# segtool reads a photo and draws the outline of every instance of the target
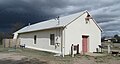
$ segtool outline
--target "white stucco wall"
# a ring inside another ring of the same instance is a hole
[[[45,30],[33,32],[27,33],[19,34],[19,37],[18,37],[21,41],[21,45],[25,44],[26,46],[26,47],[39,50],[47,51],[57,53],[61,53],[61,29],[60,32],[60,36],[58,42],[60,43],[59,47],[55,48],[55,45],[50,45],[50,34],[55,34],[55,38],[57,38],[58,34],[58,29],[52,29],[50,30]],[[37,37],[36,40],[36,44],[34,44],[34,35],[38,36]],[[57,42],[57,41],[56,40],[56,42]]]
[[[79,44],[79,51],[82,52],[82,35],[88,35],[89,37],[89,44],[88,42],[89,51],[87,52],[94,52],[97,50],[95,49],[99,47],[97,46],[101,44],[101,32],[100,30],[93,21],[92,19],[86,24],[85,18],[87,15],[87,13],[86,13],[80,17],[68,25],[66,27],[63,31],[61,29],[60,32],[60,36],[59,40],[60,46],[55,49],[55,46],[54,45],[50,45],[50,34],[55,34],[57,38],[58,34],[58,29],[54,29],[46,30],[39,31],[26,33],[18,34],[19,35],[18,38],[21,39],[21,44],[27,44],[25,45],[29,48],[40,50],[53,52],[58,53],[64,52],[62,53],[66,55],[71,53],[71,46],[72,44],[76,45]],[[34,44],[34,35],[38,36],[37,37],[36,44]],[[62,50],[61,47],[61,45],[63,49],[64,49],[66,50]],[[64,43],[63,44],[63,45],[60,44]],[[63,32],[63,36],[62,34]]]
[[[71,50],[69,49],[71,49],[71,45],[74,44],[74,45],[79,44],[80,49],[79,47],[80,52],[82,52],[82,35],[88,35],[89,37],[89,44],[88,42],[89,51],[87,52],[94,52],[97,50],[95,49],[99,47],[97,46],[101,44],[101,32],[99,28],[97,26],[93,21],[92,18],[88,24],[86,24],[85,18],[87,15],[87,13],[86,13],[79,18],[74,21],[65,28],[65,55],[70,54]]]

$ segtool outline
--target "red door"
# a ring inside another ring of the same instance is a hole
[[[88,36],[82,36],[82,49],[83,53],[86,53],[88,50]]]

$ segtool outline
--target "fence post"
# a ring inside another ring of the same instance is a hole
[[[10,39],[8,39],[9,43],[9,45],[8,45],[10,49]]]
[[[77,44],[77,54],[79,54],[79,44]]]
[[[71,50],[71,54],[73,58],[74,56],[74,45],[72,43]]]
[[[5,49],[5,39],[2,40],[3,46]]]
[[[110,45],[108,45],[108,55],[110,52]]]

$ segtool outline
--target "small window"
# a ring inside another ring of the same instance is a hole
[[[55,45],[55,34],[50,34],[50,45]]]
[[[34,44],[36,44],[36,40],[37,36],[35,34],[34,36]]]

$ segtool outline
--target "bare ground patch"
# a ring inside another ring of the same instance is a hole
[[[65,56],[64,58],[62,57],[54,57],[54,54],[52,53],[40,51],[29,49],[23,49],[19,48],[14,51],[7,51],[12,49],[11,48],[0,48],[0,64],[120,64],[120,57],[118,56],[113,56],[109,55],[105,56],[93,56],[81,55],[79,54],[74,57],[74,58],[70,56]]]

